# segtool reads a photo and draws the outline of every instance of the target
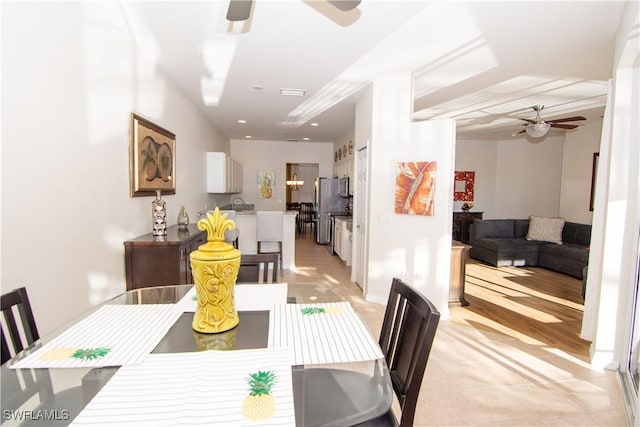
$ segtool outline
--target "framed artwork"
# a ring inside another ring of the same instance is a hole
[[[437,162],[435,161],[422,161],[418,162],[401,162],[397,164],[395,206],[395,213],[400,214],[404,214],[430,216],[434,216],[434,208]]]
[[[592,170],[591,187],[590,196],[589,211],[594,211],[595,195],[597,176],[599,157],[599,151],[593,154],[592,166]]]
[[[454,181],[454,201],[473,201],[474,199],[475,172],[471,171],[456,171]]]
[[[275,179],[275,171],[271,170],[263,171],[265,170],[259,170],[257,175],[258,185],[258,198],[264,198],[266,199],[274,197]]]
[[[175,194],[176,185],[175,168],[175,153],[176,141],[175,134],[137,115],[132,112],[130,128],[130,197],[154,195],[158,189],[164,194]]]

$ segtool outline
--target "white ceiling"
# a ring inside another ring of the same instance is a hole
[[[127,24],[135,38],[171,79],[203,110],[219,130],[231,139],[284,140],[337,141],[353,123],[355,99],[372,80],[387,73],[409,71],[414,74],[414,119],[455,118],[460,138],[508,138],[523,127],[518,117],[534,118],[533,105],[544,104],[543,118],[550,119],[580,114],[592,120],[602,115],[613,59],[614,37],[624,4],[616,1],[525,2],[364,0],[355,11],[341,12],[322,0],[256,0],[247,33],[230,34],[225,18],[228,1],[170,2],[122,2]],[[303,97],[281,97],[280,88],[306,90]]]

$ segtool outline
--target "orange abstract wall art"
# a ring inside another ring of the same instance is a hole
[[[395,207],[395,213],[404,214],[430,216],[434,215],[435,186],[436,180],[437,162],[422,161],[424,162],[399,162],[397,165]]]

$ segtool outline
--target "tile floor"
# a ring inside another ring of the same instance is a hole
[[[577,357],[561,350],[528,342],[483,328],[478,330],[465,322],[462,307],[451,310],[450,318],[440,323],[424,379],[415,420],[415,426],[627,426],[627,421],[617,376],[614,372],[592,368],[583,357]],[[364,301],[359,287],[350,281],[350,269],[336,256],[330,256],[324,246],[316,245],[308,234],[296,240],[296,271],[285,271],[283,280],[289,282],[330,284],[333,289],[352,303],[369,327],[374,336],[378,337],[385,307]]]

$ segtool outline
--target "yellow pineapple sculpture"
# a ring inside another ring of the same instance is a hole
[[[196,289],[197,305],[192,324],[193,330],[203,333],[218,333],[227,331],[238,325],[239,317],[234,305],[234,289],[240,264],[241,252],[224,240],[224,231],[236,229],[234,221],[228,220],[226,214],[222,215],[217,207],[212,215],[207,214],[205,219],[198,220],[197,226],[201,230],[206,230],[208,235],[207,242],[190,254],[191,267]]]

